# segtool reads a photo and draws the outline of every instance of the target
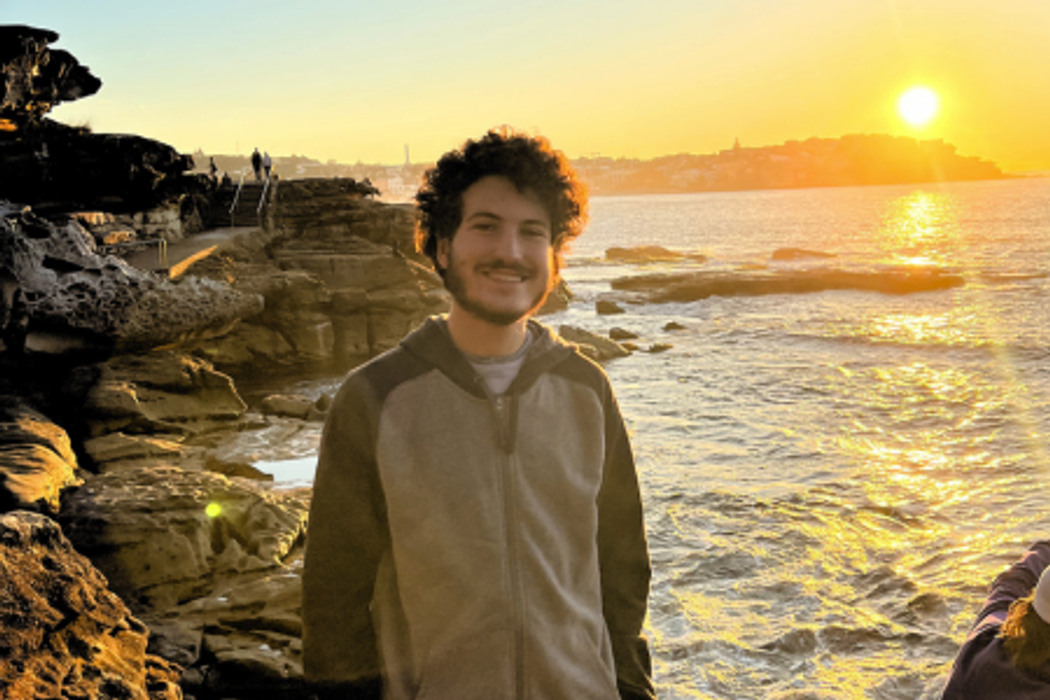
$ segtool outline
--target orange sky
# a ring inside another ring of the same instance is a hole
[[[183,151],[250,152],[255,145],[276,155],[300,154],[343,162],[401,162],[408,144],[413,161],[429,161],[465,139],[501,122],[545,134],[570,156],[599,155],[647,158],[680,152],[707,153],[730,147],[736,137],[746,146],[769,145],[811,136],[834,137],[849,133],[911,134],[954,142],[961,154],[987,157],[1009,171],[1050,170],[1050,1],[1032,0],[657,0],[642,3],[613,0],[461,0],[438,3],[410,0],[366,4],[340,1],[135,3],[128,1],[0,0],[4,21],[46,27],[61,33],[56,47],[68,49],[105,82],[98,95],[55,109],[53,117],[71,123],[89,123],[97,131],[138,133],[168,142]],[[942,106],[938,117],[922,131],[910,129],[895,111],[898,95],[917,83],[937,91]]]

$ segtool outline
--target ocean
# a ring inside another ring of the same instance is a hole
[[[588,231],[571,246],[564,275],[576,298],[568,310],[542,319],[606,334],[613,325],[637,333],[641,352],[605,363],[631,434],[644,498],[654,573],[647,630],[652,642],[655,678],[661,698],[766,699],[935,699],[992,579],[1036,539],[1050,537],[1050,404],[1050,178],[962,183],[594,198]],[[963,276],[960,288],[906,295],[845,291],[709,298],[686,303],[632,303],[609,286],[618,277],[669,272],[838,269],[876,273],[908,266],[935,268]],[[708,258],[647,264],[610,263],[606,248],[655,245]],[[317,435],[298,436],[299,455],[278,455],[269,464],[281,482],[309,477]],[[789,247],[825,252],[836,257],[773,263],[773,250]],[[599,299],[619,300],[625,313],[600,317],[594,307]],[[336,379],[299,386],[304,393],[331,391]],[[663,352],[643,351],[656,343],[671,346]]]

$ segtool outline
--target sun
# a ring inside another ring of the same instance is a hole
[[[922,86],[909,89],[901,96],[898,102],[898,111],[902,118],[911,125],[917,127],[925,126],[936,116],[939,105],[938,96],[930,89]]]

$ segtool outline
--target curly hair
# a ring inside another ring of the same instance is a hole
[[[424,176],[424,182],[415,198],[420,214],[416,235],[416,250],[427,255],[443,277],[445,272],[437,260],[438,240],[452,238],[462,221],[463,193],[478,180],[493,175],[507,177],[521,193],[533,193],[548,212],[551,222],[551,243],[555,253],[556,266],[560,264],[560,252],[567,243],[581,234],[587,219],[587,191],[563,153],[552,148],[548,140],[541,136],[532,137],[505,126],[489,131],[478,140],[467,140],[459,149],[448,152]]]
[[[1010,606],[1006,619],[1001,628],[999,636],[1004,639],[1003,645],[1016,667],[1045,679],[1050,679],[1050,669],[1046,668],[1050,660],[1050,625],[1037,614],[1033,604],[1033,594],[1014,601]]]

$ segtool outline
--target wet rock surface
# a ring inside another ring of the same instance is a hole
[[[614,290],[632,293],[631,299],[652,303],[689,302],[713,296],[747,296],[812,293],[830,290],[853,290],[877,292],[887,294],[908,294],[945,289],[962,286],[965,280],[958,275],[933,270],[919,269],[915,270],[853,271],[825,268],[800,270],[705,271],[692,273],[657,274],[618,278],[610,283]]]

